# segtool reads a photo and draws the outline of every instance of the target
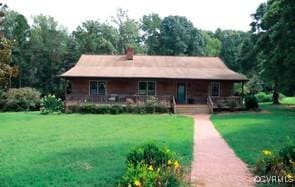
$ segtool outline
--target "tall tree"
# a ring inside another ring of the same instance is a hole
[[[78,26],[76,30],[72,34],[76,43],[77,47],[77,48],[82,55],[82,53],[95,54],[114,54],[118,53],[117,49],[118,39],[119,38],[117,30],[112,26],[109,25],[105,23],[101,23],[98,21],[89,20],[87,21],[82,23],[82,25]]]
[[[3,31],[4,29],[4,19],[6,15],[7,9],[8,8],[6,4],[0,3],[0,86],[1,90],[2,88],[6,89],[6,88],[11,86],[11,78],[16,76],[18,72],[17,69],[17,67],[12,67],[11,64],[12,43],[12,42],[6,38]]]
[[[161,23],[160,31],[161,33],[161,46],[160,53],[167,55],[191,55],[189,56],[198,55],[205,55],[204,48],[205,43],[203,37],[201,33],[198,29],[194,28],[193,24],[185,17],[179,16],[169,16],[165,17]]]
[[[250,37],[250,35],[251,34],[240,31],[226,30],[217,29],[215,33],[215,36],[221,41],[222,45],[220,56],[224,61],[228,67],[236,71],[241,71],[241,67],[237,60],[237,57],[239,49],[240,48],[242,43],[245,39]]]
[[[202,30],[202,34],[205,40],[205,55],[208,56],[219,56],[219,55],[221,51],[222,45],[220,41],[217,37],[215,37],[213,32],[203,31]]]
[[[145,15],[142,17],[140,27],[144,34],[143,35],[143,40],[147,49],[147,53],[153,55],[157,54],[159,53],[159,49],[161,45],[160,40],[160,28],[162,20],[161,19],[158,14],[152,13],[154,14],[146,15]]]
[[[294,86],[290,85],[295,85],[295,81],[293,77],[295,73],[294,61],[295,61],[295,13],[295,1],[289,0],[269,0],[268,2],[260,5],[256,11],[256,13],[252,15],[253,19],[252,26],[252,31],[256,36],[255,41],[257,53],[259,53],[264,68],[263,75],[273,81],[273,104],[279,104],[279,92],[283,86],[287,89],[289,94],[294,94],[295,90]]]
[[[118,49],[119,53],[125,53],[125,51],[128,47],[132,47],[135,51],[140,53],[144,51],[141,45],[140,32],[139,24],[133,19],[131,19],[128,15],[128,11],[122,9],[118,9],[115,17],[112,17],[112,21],[117,25],[119,33],[119,38]]]
[[[26,78],[26,74],[30,74],[30,70],[28,67],[29,60],[28,59],[28,47],[30,35],[30,27],[25,17],[17,12],[13,11],[8,11],[6,15],[6,17],[3,23],[3,31],[6,37],[11,41],[13,46],[12,49],[12,59],[11,64],[18,68],[19,72],[18,76],[14,81],[13,79],[12,85],[15,86],[21,87],[23,82],[27,82]]]
[[[54,93],[58,95],[63,95],[63,84],[61,84],[59,76],[62,72],[63,68],[65,65],[64,58],[67,52],[67,46],[68,36],[66,31],[50,16],[39,15],[34,17],[34,22],[32,26],[31,33],[30,47],[31,53],[31,64],[32,68],[31,81],[31,86],[38,88],[45,94],[50,93]]]

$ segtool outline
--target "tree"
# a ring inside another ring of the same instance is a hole
[[[21,87],[23,82],[27,82],[26,78],[26,74],[29,74],[30,72],[27,66],[29,62],[28,55],[28,48],[30,33],[30,27],[25,17],[17,12],[13,11],[8,11],[6,15],[5,19],[3,23],[3,31],[5,36],[11,41],[12,41],[12,53],[11,64],[16,67],[18,67],[18,74],[17,79],[13,80],[12,81],[12,86],[17,86]]]
[[[154,55],[159,53],[159,49],[161,45],[160,40],[160,28],[162,20],[161,19],[158,14],[153,14],[155,13],[148,15],[144,15],[141,20],[140,29],[144,32],[143,36],[143,40],[147,49],[147,53],[151,55]]]
[[[73,32],[72,36],[73,36],[77,46],[77,50],[82,54],[114,54],[118,53],[117,45],[119,36],[117,31],[114,27],[107,24],[98,22],[98,21],[89,20],[87,21],[82,23],[82,25],[77,27],[77,29]]]
[[[251,34],[240,31],[226,30],[217,29],[215,33],[215,36],[221,41],[222,45],[220,56],[224,61],[228,67],[236,71],[242,72],[241,71],[241,67],[239,63],[238,62],[237,57],[239,49],[240,48],[242,43],[245,39],[250,37],[250,35]]]
[[[136,52],[143,52],[143,49],[140,43],[141,43],[140,36],[140,30],[139,25],[135,20],[130,18],[128,15],[128,11],[122,9],[118,9],[115,17],[112,17],[112,21],[117,25],[119,34],[118,51],[119,53],[124,54],[126,50],[128,47],[132,47],[135,51]]]
[[[205,50],[206,56],[219,56],[219,55],[221,51],[222,45],[219,39],[214,36],[214,33],[206,31],[203,31],[202,34],[205,40]]]
[[[160,53],[166,55],[191,55],[189,56],[197,55],[201,55],[201,56],[205,54],[204,49],[205,44],[204,39],[202,35],[198,29],[194,28],[193,24],[185,17],[179,16],[169,16],[164,18],[161,24],[160,30],[161,36],[160,35],[161,40],[161,44]]]
[[[254,46],[253,39],[249,37],[243,40],[237,52],[237,55],[236,60],[240,67],[240,72],[241,72],[249,76],[250,76],[254,73],[255,74],[260,74],[261,69],[258,63],[256,56],[257,55],[254,50]]]
[[[295,1],[289,0],[269,0],[268,2],[262,4],[257,8],[256,13],[252,15],[253,20],[252,24],[252,31],[255,36],[255,48],[260,57],[263,64],[263,75],[269,78],[273,83],[273,104],[279,104],[279,92],[284,85],[289,94],[294,94],[295,88],[290,85],[295,85],[295,81],[293,77],[295,73],[294,61],[295,61],[295,13]]]
[[[11,41],[6,38],[3,32],[3,24],[6,13],[7,5],[0,3],[0,24],[1,28],[0,37],[0,87],[3,88],[7,88],[8,85],[10,87],[9,83],[10,83],[11,78],[17,74],[16,68],[10,66],[11,60],[12,46]]]
[[[54,93],[59,96],[63,95],[64,90],[61,80],[58,76],[64,71],[63,69],[66,65],[64,60],[67,53],[67,43],[69,39],[66,31],[50,16],[39,15],[34,17],[34,21],[31,30],[30,47],[31,54],[30,61],[32,72],[30,76],[30,86],[37,88],[41,90],[43,94]]]

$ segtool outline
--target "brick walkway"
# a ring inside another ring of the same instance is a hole
[[[194,121],[195,121],[194,140],[194,158],[192,164],[191,180],[192,186],[223,187],[241,187],[254,186],[253,179],[245,164],[237,157],[233,151],[224,140],[217,131],[214,127],[209,118],[210,116],[206,114],[200,114],[195,116]]]

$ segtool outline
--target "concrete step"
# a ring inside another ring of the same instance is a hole
[[[207,104],[195,104],[179,105],[180,104],[176,105],[176,113],[179,114],[208,114],[209,112],[209,108]]]

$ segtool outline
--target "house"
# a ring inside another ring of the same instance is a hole
[[[127,101],[132,101],[136,103],[144,103],[149,97],[153,96],[163,103],[167,104],[167,107],[171,107],[173,111],[196,112],[199,110],[212,112],[214,108],[218,108],[241,107],[241,97],[234,96],[233,89],[234,83],[244,83],[248,79],[243,75],[231,70],[217,57],[195,57],[173,56],[157,56],[133,55],[133,49],[128,48],[126,55],[82,55],[75,66],[61,75],[64,78],[71,83],[71,91],[66,94],[66,106],[85,103],[107,104],[118,103],[124,104]]]

